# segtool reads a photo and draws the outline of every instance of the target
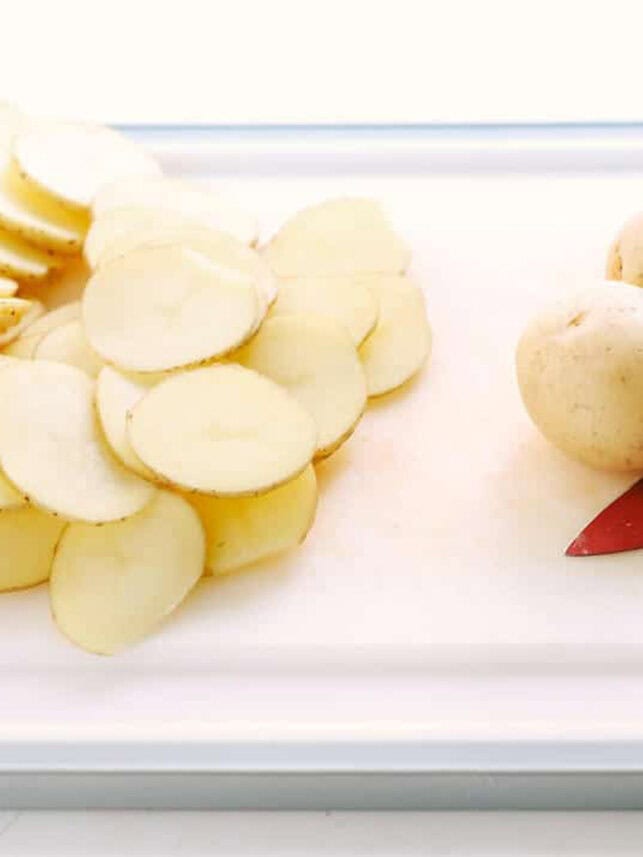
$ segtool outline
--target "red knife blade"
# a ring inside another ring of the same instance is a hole
[[[568,547],[566,551],[566,556],[592,556],[629,551],[643,548],[643,479],[641,479],[597,515],[581,532]]]

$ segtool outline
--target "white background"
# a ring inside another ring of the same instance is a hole
[[[290,2],[286,0],[207,2],[192,0],[82,2],[18,0],[3,5],[0,59],[0,94],[34,112],[114,122],[277,123],[643,120],[643,55],[641,2],[538,1],[522,2],[445,0],[439,3],[396,0]],[[232,814],[80,814],[0,813],[0,853],[8,857],[38,855],[231,855],[397,855],[495,855],[640,855],[643,815],[444,815],[253,814],[252,819]]]

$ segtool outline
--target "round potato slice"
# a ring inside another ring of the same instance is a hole
[[[153,488],[120,465],[103,445],[93,409],[93,384],[86,374],[71,366],[45,361],[22,361],[0,370],[0,464],[10,481],[35,504],[48,511],[68,519],[99,523],[123,519],[138,512],[152,496]]]
[[[219,498],[200,495],[190,495],[188,499],[197,511],[205,528],[207,544],[206,567],[209,572],[216,575],[226,574],[293,548],[303,541],[313,523],[317,502],[317,486],[314,468],[310,465],[294,479],[258,497]]]
[[[0,348],[8,345],[21,336],[44,312],[44,306],[38,301],[33,300],[25,302],[30,305],[23,311],[21,308],[22,316],[18,321],[0,333]],[[8,301],[18,299],[3,299]]]
[[[82,247],[84,229],[70,217],[66,218],[62,214],[56,219],[38,210],[38,207],[24,202],[15,188],[16,182],[12,181],[12,171],[10,165],[10,159],[7,154],[4,160],[0,155],[0,226],[11,232],[44,249],[65,254],[78,253]]]
[[[30,325],[27,336],[43,336],[58,327],[74,320],[80,319],[81,315],[81,306],[80,301],[75,301],[56,308],[45,313]]]
[[[366,401],[366,387],[364,375],[356,349],[347,332],[336,322],[317,316],[292,315],[268,319],[254,338],[235,356],[240,363],[264,375],[287,389],[312,416],[317,427],[316,457],[324,457],[336,449],[349,437],[364,412]]]
[[[33,354],[34,358],[68,364],[82,370],[91,377],[96,377],[102,368],[104,363],[89,344],[80,320],[76,319],[58,326],[43,336],[36,346]]]
[[[299,314],[314,314],[328,318],[343,325],[350,335],[355,344],[359,345],[374,328],[378,318],[378,304],[369,285],[371,277],[355,275],[346,277],[303,277],[281,281],[277,299],[272,309],[272,316]]]
[[[60,260],[45,252],[36,248],[20,238],[11,234],[5,230],[0,229],[0,276],[9,277],[22,282],[40,282],[47,278],[51,272],[59,268],[61,264]]]
[[[278,277],[315,276],[329,276],[376,273],[397,273],[405,270],[410,260],[410,251],[392,229],[378,203],[373,200],[357,198],[341,198],[329,200],[301,211],[288,221],[266,247],[266,259]]]
[[[85,255],[90,265],[95,268],[140,247],[155,247],[167,245],[180,245],[202,253],[214,263],[223,267],[235,269],[255,279],[265,309],[274,302],[277,292],[275,276],[263,258],[255,251],[232,236],[204,226],[195,225],[176,213],[129,208],[109,210],[95,220],[88,234],[85,246]]]
[[[202,575],[205,553],[205,537],[198,515],[185,500],[165,491],[159,491],[143,511],[126,521],[108,524],[99,528],[84,524],[73,524],[66,530],[57,548],[51,572],[50,593],[53,617],[62,633],[81,648],[97,654],[111,654],[145,637],[180,604]]]
[[[31,310],[32,306],[32,302],[21,298],[9,297],[0,298],[0,335],[4,334],[10,329],[19,324]]]
[[[202,363],[231,351],[252,333],[259,313],[255,281],[238,272],[214,266],[203,254],[181,246],[165,246],[156,248],[140,248],[103,266],[88,281],[83,300],[83,319],[90,344],[106,361],[126,370],[137,372],[163,371]]]
[[[47,194],[64,206],[76,210],[89,208],[100,188],[116,180],[141,176],[160,176],[161,170],[155,160],[132,141],[117,132],[102,126],[68,123],[42,123],[17,134],[13,142],[13,155],[22,177],[38,190]]]
[[[135,453],[129,440],[127,429],[127,415],[134,406],[149,390],[149,386],[119,373],[110,367],[103,367],[98,376],[96,388],[96,404],[99,417],[106,439],[112,450],[124,465],[146,479],[152,480],[156,477],[143,463]]]
[[[372,286],[379,300],[380,313],[377,327],[361,346],[359,352],[365,371],[369,396],[379,396],[399,387],[413,376],[424,364],[430,356],[432,338],[431,331],[427,318],[423,294],[417,286],[405,277],[374,277]]]
[[[262,493],[294,477],[309,464],[315,448],[316,430],[312,418],[285,390],[257,373],[233,364],[206,367],[170,378],[152,389],[130,412],[128,425],[129,439],[136,454],[155,474],[184,489],[222,496],[250,495]]]
[[[43,582],[49,578],[55,549],[66,523],[32,506],[25,505],[18,508],[3,508],[0,512],[0,540],[2,547],[0,554],[0,591],[6,591],[20,589],[36,585]]]
[[[0,276],[0,297],[13,297],[17,293],[18,289],[18,284],[15,280],[5,277]]]
[[[162,177],[142,177],[134,180],[119,181],[103,188],[94,200],[93,213],[96,219],[102,218],[108,211],[119,208],[144,208],[176,214],[195,224],[230,234],[245,244],[254,244],[259,236],[256,219],[218,194],[203,187],[187,181]]]

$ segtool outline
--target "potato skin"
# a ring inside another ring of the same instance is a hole
[[[626,221],[619,233],[610,246],[606,267],[606,277],[610,280],[618,280],[638,286],[643,288],[643,213],[638,213]]]
[[[516,365],[519,388],[529,415],[546,438],[568,455],[595,468],[622,472],[643,470],[643,295],[637,287],[624,283],[606,282],[559,301],[536,316],[526,328],[517,346]]]

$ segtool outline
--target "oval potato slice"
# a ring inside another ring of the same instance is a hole
[[[97,376],[104,364],[102,360],[91,347],[87,339],[80,319],[74,319],[56,327],[43,336],[36,346],[32,356],[36,359],[46,360],[68,364],[81,370],[93,378]]]
[[[21,298],[11,297],[0,297],[0,335],[4,334],[12,328],[19,324],[32,309],[32,302]]]
[[[77,253],[81,250],[85,230],[70,217],[66,218],[61,214],[56,220],[38,210],[38,206],[26,204],[14,189],[16,182],[12,181],[12,173],[10,159],[7,155],[4,159],[0,156],[0,226],[12,233],[44,249],[65,254]]]
[[[213,266],[203,254],[179,245],[136,250],[101,267],[88,282],[83,299],[83,318],[88,339],[94,350],[108,362],[130,372],[156,372],[195,365],[227,353],[243,342],[253,331],[259,311],[255,282],[238,272]]]
[[[378,304],[369,285],[371,277],[355,275],[332,277],[303,277],[281,281],[277,299],[270,314],[274,317],[283,315],[302,314],[316,314],[344,325],[355,345],[359,345],[375,327],[378,315]]]
[[[405,276],[374,278],[372,286],[379,300],[380,312],[378,323],[374,331],[361,346],[359,352],[365,371],[369,396],[379,396],[399,387],[419,371],[430,356],[432,339],[431,329],[427,319],[424,297],[420,289]]]
[[[50,512],[68,519],[99,523],[123,519],[136,513],[148,502],[154,489],[116,462],[104,446],[98,430],[93,407],[93,384],[86,374],[71,366],[44,361],[22,361],[0,370],[0,463],[9,480],[35,504]]]
[[[87,651],[99,654],[111,654],[145,637],[179,605],[202,575],[205,553],[204,531],[197,514],[185,500],[166,491],[158,491],[146,508],[128,520],[97,527],[85,524],[73,524],[68,527],[57,548],[52,568],[50,587],[52,613],[59,628],[68,639]]]
[[[17,236],[11,234],[5,230],[0,229],[0,275],[24,282],[40,282],[46,279],[50,273],[61,266],[60,260],[45,252],[36,248]]]
[[[58,327],[74,320],[80,319],[81,315],[81,306],[80,301],[75,301],[56,308],[45,313],[31,324],[28,331],[28,336],[43,336]]]
[[[15,340],[22,336],[27,330],[44,312],[44,306],[38,300],[26,301],[29,305],[23,313],[18,322],[7,328],[4,332],[0,333],[0,347],[2,348],[10,344]],[[17,300],[15,299],[4,299],[7,300]]]
[[[34,355],[35,349],[41,338],[39,335],[31,336],[25,334],[19,336],[3,348],[3,356],[7,356],[15,358],[26,359],[32,359]]]
[[[15,295],[18,290],[18,284],[15,280],[5,277],[0,276],[0,297],[11,297]]]
[[[96,125],[67,123],[42,123],[18,133],[13,140],[12,153],[22,177],[39,191],[46,193],[60,204],[75,210],[89,208],[101,187],[116,180],[141,176],[160,176],[161,170],[155,160],[135,143],[112,129]]]
[[[32,506],[25,505],[18,508],[3,508],[0,512],[0,540],[2,547],[0,554],[0,591],[6,591],[20,589],[36,585],[48,580],[56,546],[66,523]]]
[[[303,541],[313,523],[317,502],[317,486],[314,468],[310,464],[301,474],[290,481],[262,495],[255,497],[220,498],[201,495],[190,495],[188,499],[197,511],[205,528],[207,544],[206,567],[209,572],[216,575],[226,574],[293,548]]]
[[[238,362],[266,376],[285,388],[312,416],[317,427],[316,457],[324,457],[339,447],[351,434],[365,410],[366,402],[366,383],[356,348],[344,328],[336,322],[317,316],[291,315],[268,319],[254,338],[235,355]]]
[[[198,225],[229,234],[245,244],[254,244],[258,236],[258,227],[255,218],[218,194],[197,184],[182,180],[163,177],[141,177],[133,180],[119,181],[104,187],[96,197],[93,207],[94,218],[99,219],[109,211],[118,208],[147,208],[156,211],[170,212]]]
[[[372,199],[352,198],[340,198],[326,201],[301,211],[284,224],[267,246],[265,252],[266,258],[275,273],[282,278],[301,276],[332,276],[356,274],[397,273],[405,270],[410,260],[410,251],[391,227],[378,203]]]
[[[103,367],[98,376],[96,387],[96,404],[99,417],[106,439],[112,450],[124,465],[144,478],[151,480],[156,478],[152,472],[139,458],[134,451],[129,440],[127,428],[128,413],[141,398],[149,391],[150,387],[131,378],[122,375],[110,367]]]
[[[136,454],[153,471],[164,479],[184,489],[222,496],[254,495],[264,492],[294,477],[310,463],[316,445],[316,430],[312,418],[285,390],[257,373],[234,364],[211,366],[171,377],[152,389],[130,412],[128,425],[129,439]]]

